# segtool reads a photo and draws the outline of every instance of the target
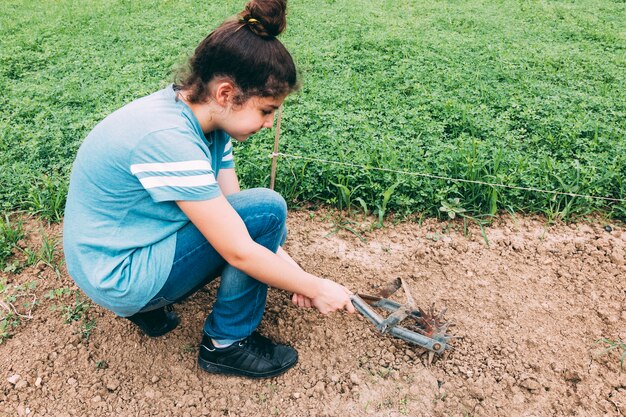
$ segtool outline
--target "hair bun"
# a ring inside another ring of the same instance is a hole
[[[244,11],[239,14],[243,23],[247,25],[251,31],[262,37],[276,37],[286,29],[286,0],[250,0],[246,5]]]

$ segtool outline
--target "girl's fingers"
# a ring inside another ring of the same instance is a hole
[[[312,302],[308,297],[298,294],[293,293],[292,298],[292,303],[299,307],[304,308],[308,308],[312,307]]]

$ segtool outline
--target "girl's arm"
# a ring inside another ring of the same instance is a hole
[[[305,307],[309,308],[312,307],[312,300],[309,298],[301,294],[293,293],[292,298],[292,303],[300,307]],[[288,253],[281,247],[279,247],[276,254],[283,259],[299,269],[302,269],[297,263],[296,261],[292,259]]]
[[[345,308],[348,312],[355,312],[349,297],[350,291],[344,287],[328,279],[321,279],[298,268],[271,251],[253,241],[249,235],[244,223],[223,195],[210,200],[196,201],[177,201],[178,205],[214,248],[229,264],[256,279],[271,286],[302,295],[311,299],[313,306],[324,314]]]
[[[218,184],[221,190],[224,195],[228,195],[240,192],[240,188],[237,175],[234,168],[220,169],[218,173],[217,180]]]

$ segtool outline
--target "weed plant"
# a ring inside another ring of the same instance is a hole
[[[620,370],[624,370],[624,363],[626,359],[626,342],[620,339],[601,338],[601,339],[596,340],[596,344],[602,345],[602,350],[599,355],[607,355],[613,352],[617,352],[618,356],[619,356]]]
[[[88,340],[92,332],[96,325],[96,320],[89,317],[89,311],[93,306],[89,300],[77,290],[71,290],[65,287],[61,287],[47,292],[44,297],[49,300],[56,300],[56,302],[50,306],[50,310],[55,311],[60,311],[65,324],[71,324],[74,322],[80,322],[80,328],[78,332],[84,340]],[[73,297],[73,303],[69,300]]]
[[[8,284],[4,279],[0,281],[0,345],[13,336],[15,330],[22,322],[22,320],[28,320],[32,318],[32,311],[39,303],[34,292],[36,284],[33,280],[26,283],[17,285],[13,284]]]
[[[0,217],[0,270],[5,271],[9,267],[8,260],[13,254],[14,250],[17,246],[18,241],[23,238],[24,234],[21,221],[14,222],[5,214],[4,218]]]
[[[281,39],[295,56],[303,83],[302,90],[285,102],[281,147],[282,152],[380,168],[626,199],[626,106],[625,2],[608,0],[550,1],[497,0],[493,2],[401,0],[289,0],[289,28]],[[53,222],[61,219],[71,163],[82,140],[98,121],[124,104],[166,85],[200,40],[225,17],[239,11],[245,1],[86,1],[65,0],[36,2],[4,0],[0,14],[0,202],[3,212],[26,208]],[[353,206],[381,217],[390,211],[445,216],[438,207],[456,197],[467,215],[494,214],[501,210],[544,213],[551,219],[565,219],[602,209],[614,218],[626,219],[626,205],[420,177],[282,158],[278,165],[277,189],[292,203],[316,201],[343,208]],[[235,149],[240,178],[245,187],[268,186],[273,132],[265,132]]]

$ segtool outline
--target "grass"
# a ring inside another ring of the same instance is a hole
[[[626,198],[626,97],[622,92],[626,79],[625,3],[611,0],[552,1],[516,0],[480,1],[334,0],[290,0],[289,27],[282,40],[295,56],[304,88],[285,102],[281,147],[282,152],[367,166],[618,198]],[[26,209],[53,223],[61,220],[71,163],[82,140],[98,121],[122,105],[166,85],[202,37],[225,17],[240,10],[245,1],[93,1],[59,0],[34,3],[23,0],[5,0],[0,15],[0,205],[4,213]],[[456,197],[468,215],[494,214],[502,210],[545,214],[550,220],[567,219],[600,210],[612,218],[626,219],[626,205],[441,180],[292,159],[279,160],[277,188],[291,204],[312,201],[371,212],[383,218],[389,212],[447,216],[438,207]],[[273,132],[265,132],[236,147],[238,171],[244,187],[268,186]],[[11,243],[0,245],[1,257]]]
[[[8,259],[13,255],[19,241],[19,240],[23,238],[25,234],[22,227],[22,223],[18,221],[16,222],[12,221],[8,215],[5,215],[4,218],[0,217],[0,270],[5,271],[13,266],[7,263]]]
[[[597,340],[596,343],[602,345],[602,349],[599,355],[607,355],[611,353],[611,352],[615,352],[619,358],[620,370],[624,370],[624,363],[626,359],[626,342],[620,339],[600,338],[602,339]]]
[[[61,273],[60,268],[64,261],[59,254],[58,246],[60,242],[55,238],[47,234],[40,223],[39,231],[41,246],[35,249],[30,247],[23,248],[18,246],[18,242],[25,237],[25,232],[23,228],[21,220],[11,220],[7,215],[4,221],[0,219],[0,271],[17,274],[24,268],[40,263],[52,269],[58,277]],[[11,257],[20,253],[20,256]]]

